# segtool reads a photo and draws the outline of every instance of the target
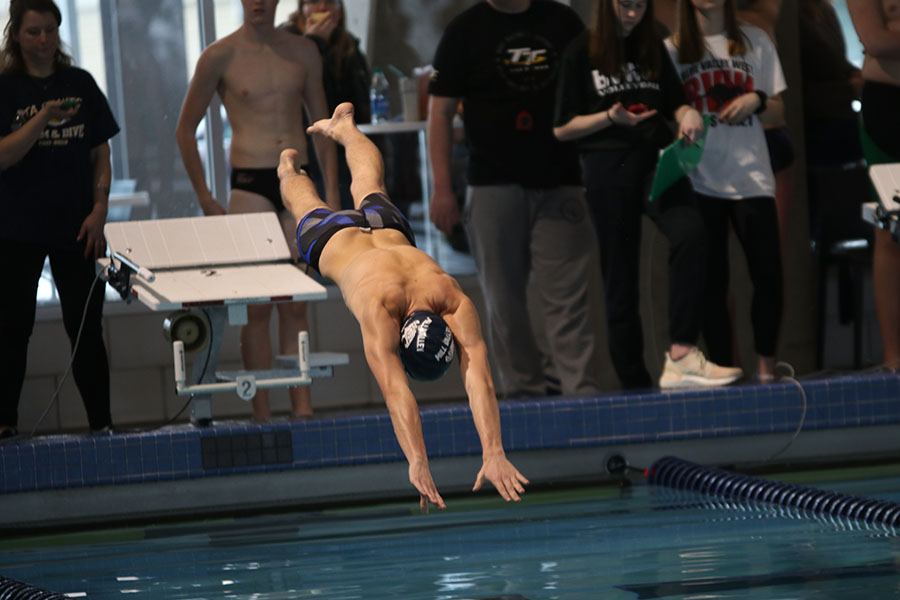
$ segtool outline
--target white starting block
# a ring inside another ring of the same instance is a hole
[[[215,372],[225,324],[242,325],[247,323],[247,306],[251,304],[321,300],[327,297],[326,289],[293,265],[281,226],[274,212],[248,214],[108,223],[104,229],[111,257],[98,260],[104,277],[126,301],[136,298],[154,311],[175,310],[164,320],[164,330],[172,342],[176,390],[179,395],[191,395],[191,421],[203,426],[211,422],[210,393],[234,390],[242,399],[251,400],[258,389],[310,385],[313,378],[332,376],[334,366],[348,363],[348,355],[340,353],[309,353],[308,332],[299,332],[299,356],[290,358],[280,357],[276,370]],[[189,382],[185,362],[185,353],[196,353]]]
[[[862,219],[890,232],[895,241],[900,241],[900,163],[885,164],[874,165],[869,168],[869,174],[880,201],[862,204]]]

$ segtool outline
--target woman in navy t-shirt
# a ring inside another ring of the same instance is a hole
[[[105,285],[96,282],[94,261],[106,251],[103,229],[106,219],[111,172],[109,139],[120,130],[105,98],[89,73],[71,65],[72,59],[61,50],[58,30],[62,15],[52,0],[17,0],[10,5],[10,16],[0,53],[0,227],[0,268],[6,288],[0,298],[0,378],[4,383],[4,392],[0,398],[0,438],[16,435],[19,396],[25,376],[27,348],[35,316],[37,287],[47,255],[59,295],[65,327],[73,347],[84,319],[72,368],[86,410],[91,431],[108,431],[111,425],[108,362],[102,334],[102,305]]]
[[[645,211],[669,241],[669,317],[670,345],[659,382],[661,387],[726,385],[741,377],[740,369],[720,367],[707,361],[696,345],[699,334],[706,259],[705,233],[689,182],[684,177],[651,205],[645,201],[660,149],[675,139],[669,123],[677,122],[679,135],[688,144],[703,133],[703,120],[697,111],[686,105],[682,84],[655,30],[651,3],[646,0],[598,0],[593,27],[569,46],[558,82],[554,135],[561,140],[577,140],[583,159],[584,179],[598,237],[605,290],[609,349],[616,372],[625,388],[647,387],[652,384],[643,360],[643,339],[638,297],[641,216]]]

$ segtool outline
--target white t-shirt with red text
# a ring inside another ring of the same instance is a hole
[[[693,187],[700,194],[729,199],[738,199],[763,196],[773,197],[775,185],[763,128],[757,115],[752,115],[740,123],[730,124],[718,121],[716,116],[730,100],[745,93],[760,90],[770,96],[778,94],[787,88],[780,61],[773,43],[762,29],[743,24],[741,28],[749,42],[747,51],[744,55],[728,56],[728,38],[723,33],[704,37],[707,50],[699,63],[683,65],[678,62],[678,54],[671,37],[664,41],[684,87],[687,103],[703,114],[712,115],[701,164],[689,174]]]

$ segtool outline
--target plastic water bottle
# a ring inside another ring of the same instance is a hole
[[[373,75],[370,91],[371,119],[372,123],[378,123],[387,121],[390,116],[389,100],[388,97],[389,83],[382,69],[376,68]]]

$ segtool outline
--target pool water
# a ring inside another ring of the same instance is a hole
[[[502,598],[521,600],[578,599],[852,598],[881,599],[900,598],[900,532],[832,518],[803,515],[782,508],[733,503],[639,484],[627,488],[603,487],[528,493],[522,503],[508,506],[484,493],[473,499],[450,499],[448,511],[422,516],[412,504],[286,514],[17,539],[0,542],[0,574],[75,597],[187,599],[280,599],[284,598],[452,600]],[[778,480],[900,502],[900,466],[777,476]]]

